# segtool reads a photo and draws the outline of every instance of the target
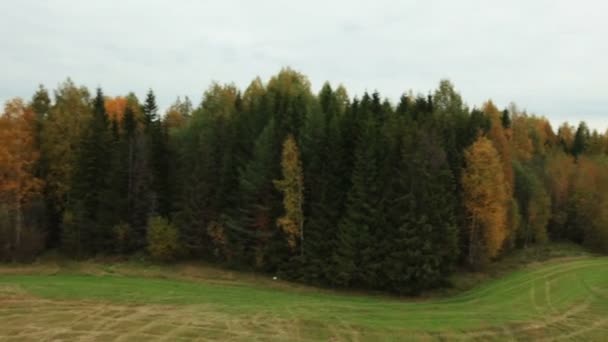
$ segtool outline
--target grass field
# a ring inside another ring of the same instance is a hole
[[[322,340],[334,341],[436,340],[608,340],[608,257],[578,256],[533,263],[496,279],[488,280],[460,294],[443,298],[417,299],[401,299],[382,296],[346,294],[294,285],[249,274],[234,273],[211,268],[182,265],[174,269],[152,266],[145,268],[127,264],[105,265],[86,263],[0,267],[0,341],[86,340],[117,341],[157,340],[176,341],[180,340],[295,341]]]

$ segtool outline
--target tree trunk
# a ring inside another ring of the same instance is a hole
[[[128,180],[127,199],[128,217],[130,225],[134,225],[135,219],[134,211],[134,207],[133,203],[134,199],[133,165],[134,145],[133,137],[129,137],[129,145],[128,168]]]
[[[17,201],[15,211],[15,244],[14,249],[16,250],[20,247],[21,243],[22,225],[22,218],[21,205],[20,201]]]
[[[476,230],[476,226],[475,217],[473,217],[469,238],[469,253],[468,257],[469,265],[472,266],[475,264],[473,262],[474,258],[474,243]]]
[[[304,224],[303,203],[303,197],[304,199],[302,185],[300,186],[299,201],[299,224],[301,243],[301,257],[305,256],[304,255]]]

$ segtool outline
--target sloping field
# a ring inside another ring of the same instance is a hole
[[[0,272],[0,341],[87,340],[115,341],[164,340],[280,341],[341,340],[363,341],[464,339],[469,340],[608,340],[608,258],[588,256],[547,262],[515,272],[496,280],[487,281],[471,290],[447,299],[421,300],[402,300],[383,297],[348,295],[310,289],[268,286],[245,279],[241,281],[191,281],[173,278],[165,279],[132,276],[65,274],[6,274],[12,272]]]

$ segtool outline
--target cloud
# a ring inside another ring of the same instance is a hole
[[[591,126],[604,130],[608,125],[608,115],[602,103],[608,86],[607,44],[608,24],[602,17],[608,5],[597,1],[514,1],[499,3],[479,1],[384,1],[364,2],[316,0],[298,3],[278,1],[129,1],[107,0],[102,2],[21,0],[0,2],[0,43],[4,50],[0,57],[0,98],[30,97],[39,82],[53,88],[68,76],[90,87],[102,86],[107,94],[122,94],[133,90],[141,97],[150,86],[156,91],[161,106],[165,107],[179,95],[187,95],[197,101],[211,81],[234,82],[243,88],[257,75],[266,79],[287,64],[307,74],[317,90],[325,80],[345,84],[352,95],[376,89],[394,101],[407,89],[426,93],[435,88],[441,78],[451,78],[470,105],[478,105],[491,97],[501,106],[513,101],[533,112],[545,115],[555,122],[587,120]]]

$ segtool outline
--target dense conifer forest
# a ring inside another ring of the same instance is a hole
[[[492,262],[511,250],[554,241],[573,241],[599,252],[608,252],[608,132],[591,131],[583,121],[575,127],[565,123],[555,130],[546,119],[520,110],[514,105],[500,109],[491,101],[469,108],[451,83],[443,79],[436,90],[428,94],[405,93],[395,104],[376,92],[350,97],[344,87],[325,84],[315,95],[306,76],[287,67],[265,83],[257,77],[244,91],[231,84],[212,83],[197,106],[187,98],[179,99],[161,114],[152,89],[140,100],[133,93],[110,97],[100,89],[92,91],[68,79],[51,92],[41,86],[29,100],[14,99],[7,102],[0,120],[0,261],[27,261],[52,248],[76,259],[105,255],[144,254],[157,261],[204,260],[238,268],[253,269],[289,279],[322,286],[380,290],[409,295],[444,284],[446,277],[458,267],[492,268]]]

